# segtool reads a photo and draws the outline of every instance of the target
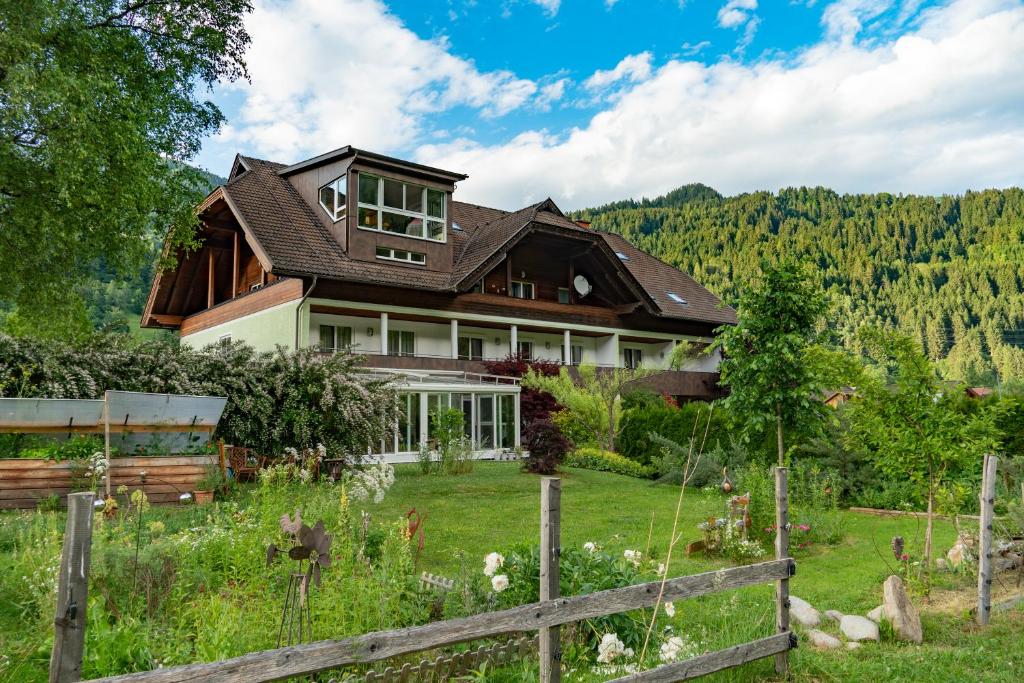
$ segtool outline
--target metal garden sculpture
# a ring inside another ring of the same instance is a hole
[[[312,528],[302,523],[300,513],[297,509],[293,520],[285,513],[280,521],[282,531],[292,537],[295,545],[286,551],[271,543],[267,549],[267,566],[271,566],[278,555],[287,554],[289,558],[298,562],[298,570],[291,572],[283,606],[277,646],[290,645],[313,640],[310,584],[321,586],[321,569],[331,567],[330,549],[332,536],[325,532],[323,521],[318,521]]]

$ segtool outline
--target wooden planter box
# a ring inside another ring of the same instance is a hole
[[[216,462],[215,456],[203,455],[198,456],[170,456],[116,457],[111,460],[111,479],[112,491],[122,484],[133,490],[140,486],[142,472],[146,472],[145,492],[152,503],[177,503],[180,493],[192,491],[197,481],[203,477],[207,465]],[[60,496],[64,505],[68,493],[72,492],[72,462],[37,459],[0,459],[0,509],[35,508],[39,499],[54,495]]]

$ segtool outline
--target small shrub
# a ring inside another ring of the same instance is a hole
[[[579,448],[569,453],[564,462],[567,466],[614,473],[638,478],[649,479],[655,477],[656,471],[653,467],[645,466],[616,453],[588,447],[589,448]]]
[[[554,474],[568,452],[573,447],[571,443],[550,419],[538,419],[530,423],[524,431],[523,438],[524,445],[530,454],[524,459],[524,469],[529,472],[537,474]]]
[[[37,509],[42,512],[53,512],[59,510],[61,499],[57,494],[51,494],[40,498],[37,502]]]
[[[651,441],[649,434],[656,433],[679,444],[688,444],[694,432],[694,423],[698,422],[698,436],[702,438],[708,418],[708,404],[703,402],[686,403],[679,407],[672,407],[659,397],[658,403],[649,403],[624,412],[617,441],[619,453],[642,464],[650,464],[657,461],[661,454],[659,447]],[[704,451],[712,450],[726,432],[723,412],[716,404]]]

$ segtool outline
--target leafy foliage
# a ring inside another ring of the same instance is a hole
[[[250,446],[263,453],[281,453],[287,446],[306,450],[322,443],[332,451],[349,454],[366,453],[369,444],[380,440],[397,417],[396,395],[390,382],[360,377],[358,358],[349,354],[320,355],[311,350],[258,353],[243,343],[217,344],[198,351],[163,341],[137,342],[119,335],[96,336],[74,343],[17,339],[0,334],[0,395],[54,398],[99,398],[105,390],[117,390],[225,396],[229,397],[217,434],[232,443]]]
[[[529,472],[537,474],[554,474],[572,446],[571,442],[566,438],[555,424],[546,419],[536,419],[525,427],[522,437],[524,448],[530,452],[524,460],[524,469]]]
[[[660,449],[649,439],[652,433],[660,435],[677,443],[688,443],[694,432],[699,414],[701,418],[700,430],[703,430],[706,417],[706,404],[699,402],[685,403],[677,407],[670,406],[659,398],[658,402],[624,411],[620,424],[618,446],[621,454],[642,464],[648,464],[658,461],[660,457]],[[708,448],[714,447],[726,431],[724,415],[717,407],[709,429]]]
[[[567,466],[593,470],[609,472],[642,479],[650,479],[657,473],[653,467],[642,465],[618,453],[592,448],[577,448],[568,454],[564,462]]]
[[[4,28],[0,35],[0,176],[0,267],[6,275],[0,283],[0,301],[18,301],[21,318],[38,318],[34,327],[42,327],[51,310],[60,309],[72,286],[101,258],[110,269],[125,273],[140,266],[151,252],[153,232],[167,233],[172,255],[180,247],[194,247],[197,222],[192,209],[207,185],[202,173],[181,163],[198,153],[202,140],[219,129],[224,117],[213,103],[200,97],[199,88],[247,76],[243,56],[249,41],[242,19],[252,6],[247,0],[5,0],[0,5]]]
[[[490,361],[484,361],[487,372],[499,376],[521,378],[530,371],[542,376],[557,376],[562,366],[556,362],[536,359],[528,360],[521,354],[517,353],[509,356],[502,360]],[[520,395],[520,409],[521,419],[524,424],[528,424],[536,419],[547,418],[560,407],[555,399],[549,392],[535,388],[523,386]]]
[[[731,390],[725,403],[733,414],[744,416],[744,435],[763,434],[773,426],[777,431],[779,465],[783,465],[784,451],[783,430],[817,429],[825,408],[816,395],[820,388],[820,379],[806,356],[819,338],[818,325],[828,306],[823,294],[811,281],[805,267],[794,261],[785,261],[776,267],[766,266],[762,277],[755,285],[744,290],[739,300],[738,325],[721,327],[714,346],[722,350],[721,382]]]

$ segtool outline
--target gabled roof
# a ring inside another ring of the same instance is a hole
[[[301,196],[285,176],[295,170],[360,151],[344,148],[293,166],[237,155],[228,183],[209,195],[221,193],[267,270],[282,276],[309,276],[452,293],[469,289],[476,280],[500,262],[510,248],[533,231],[548,232],[591,242],[606,256],[609,264],[623,274],[625,283],[642,297],[651,313],[665,317],[719,323],[735,323],[735,312],[683,272],[639,250],[621,236],[585,228],[567,218],[550,198],[512,212],[455,201],[451,202],[453,273],[417,269],[415,278],[409,278],[409,268],[398,264],[368,262],[348,257],[314,209]],[[670,298],[670,292],[687,301],[684,305]],[[627,261],[616,258],[615,251],[627,255]]]

